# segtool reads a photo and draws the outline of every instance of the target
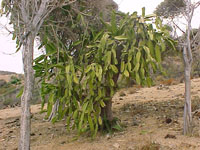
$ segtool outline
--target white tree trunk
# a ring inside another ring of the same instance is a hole
[[[192,32],[191,21],[193,16],[194,8],[192,4],[191,5],[191,0],[185,0],[186,6],[186,13],[187,27],[186,34],[187,36],[185,42],[183,53],[184,62],[185,66],[185,97],[184,114],[184,129],[183,131],[184,135],[192,134],[192,118],[191,111],[192,113],[191,106],[191,71],[193,58],[192,57],[191,41],[190,36],[191,30]]]
[[[192,133],[192,118],[191,111],[192,113],[191,108],[191,64],[188,60],[187,55],[186,45],[184,48],[183,56],[184,54],[185,70],[185,97],[184,114],[184,129],[183,131],[184,135],[187,135]]]
[[[29,150],[30,148],[30,134],[31,130],[30,117],[30,102],[32,98],[32,93],[34,86],[34,74],[32,66],[33,64],[33,52],[34,36],[31,34],[29,34],[26,38],[23,44],[23,55],[24,73],[24,80],[25,78],[24,85],[24,91],[21,100],[21,114],[20,135],[19,150]]]
[[[21,100],[21,120],[20,133],[19,150],[29,150],[30,148],[30,133],[31,129],[30,118],[30,102],[32,98],[32,94],[34,86],[34,82],[33,59],[33,55],[34,41],[35,37],[39,31],[40,28],[44,21],[44,20],[55,8],[70,4],[76,2],[76,0],[74,1],[67,1],[67,2],[59,0],[42,0],[38,2],[37,0],[21,0],[17,1],[13,0],[8,0],[6,5],[9,5],[9,7],[12,11],[9,13],[17,14],[18,17],[14,17],[12,18],[15,26],[16,26],[15,31],[23,47],[23,54],[24,78],[24,91]]]

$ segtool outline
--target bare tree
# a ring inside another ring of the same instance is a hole
[[[3,1],[4,13],[8,16],[10,15],[11,24],[12,23],[14,27],[14,31],[13,34],[15,34],[17,38],[17,39],[20,43],[20,48],[22,45],[22,53],[24,69],[24,91],[21,100],[21,120],[20,133],[19,150],[29,150],[30,148],[30,132],[31,128],[30,117],[30,102],[32,98],[32,93],[34,86],[34,72],[32,66],[33,68],[33,56],[34,40],[39,30],[45,19],[49,14],[49,13],[57,7],[65,5],[69,5],[67,4],[72,3],[75,1],[48,0],[21,0],[17,1],[13,0],[5,0]]]
[[[194,43],[196,39],[195,37],[192,39],[191,40],[192,34],[192,29],[193,31],[191,24],[195,9],[200,5],[200,1],[196,2],[197,3],[192,3],[191,0],[184,0],[185,5],[185,9],[181,9],[179,10],[184,18],[186,23],[185,26],[185,31],[171,19],[175,27],[182,32],[185,36],[183,36],[184,38],[179,41],[182,46],[183,50],[184,69],[185,81],[185,97],[184,112],[183,121],[184,119],[183,130],[183,134],[185,135],[192,134],[193,126],[192,116],[191,101],[191,73],[193,61],[192,50],[192,43]],[[196,35],[197,36],[199,33],[196,34]]]
[[[178,0],[181,2],[175,1],[166,0],[160,4],[156,9],[155,13],[162,16],[163,17],[169,19],[175,29],[175,33],[177,29],[182,32],[184,36],[181,39],[181,41],[179,41],[179,45],[181,45],[183,49],[183,56],[185,68],[184,67],[185,81],[185,95],[184,116],[184,127],[183,131],[184,135],[191,134],[192,132],[192,118],[191,111],[192,113],[191,106],[191,72],[193,60],[192,53],[192,44],[195,43],[196,39],[200,33],[200,27],[195,37],[191,39],[192,28],[191,24],[194,13],[194,10],[200,5],[200,1],[196,2],[197,3],[192,3],[191,0]],[[179,26],[174,20],[177,16],[180,16],[184,18],[186,23],[186,28],[184,29]],[[174,10],[171,12],[167,11],[169,10]]]
[[[191,134],[192,132],[192,116],[191,111],[192,113],[191,106],[191,71],[193,59],[192,54],[191,42],[192,43],[190,36],[191,38],[191,34],[192,28],[191,23],[193,16],[195,8],[199,6],[199,2],[194,4],[191,3],[191,0],[185,0],[186,8],[185,12],[184,10],[184,15],[187,23],[186,28],[186,38],[183,47],[183,56],[185,67],[185,97],[184,114],[184,131],[183,129],[184,135]]]

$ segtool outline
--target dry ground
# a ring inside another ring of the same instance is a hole
[[[92,140],[87,134],[81,136],[77,139],[75,133],[66,131],[64,122],[59,122],[54,125],[43,120],[45,114],[39,114],[40,106],[36,105],[32,106],[32,113],[34,114],[32,118],[31,147],[32,150],[200,150],[200,125],[199,116],[194,116],[194,133],[190,136],[182,136],[184,93],[184,84],[177,84],[179,85],[163,86],[157,86],[150,88],[142,88],[138,89],[134,87],[121,90],[113,97],[113,107],[114,115],[120,118],[124,130],[120,132],[116,132],[112,135],[99,133],[96,139]],[[19,124],[20,108],[15,108],[0,110],[0,150],[13,150],[17,149],[17,145],[19,134]],[[193,111],[198,109],[200,105],[200,79],[192,79],[192,107]]]

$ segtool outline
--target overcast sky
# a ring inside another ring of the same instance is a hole
[[[12,36],[7,33],[1,26],[0,28],[0,70],[9,71],[20,73],[23,73],[23,68],[22,61],[21,52],[15,53],[16,49],[15,45],[15,41],[12,40]],[[137,12],[141,13],[141,8],[144,7],[146,8],[146,14],[152,14],[158,4],[160,4],[163,0],[118,0],[114,0],[119,6],[119,10],[125,12],[130,12],[139,11]],[[200,22],[200,8],[195,12],[195,16],[193,20],[193,27],[196,28],[199,26]],[[8,20],[5,18],[0,18],[0,24],[4,24],[2,25],[8,24]]]

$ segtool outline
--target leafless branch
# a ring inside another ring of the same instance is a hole
[[[14,32],[9,29],[8,28],[7,26],[0,23],[0,27],[6,30],[9,34],[13,34]]]
[[[185,34],[185,31],[184,31],[175,23],[173,19],[171,19],[172,23],[184,34]]]
[[[198,2],[194,4],[194,9],[198,8],[200,5],[200,1],[198,1]]]
[[[196,41],[199,36],[200,38],[200,25],[198,29],[198,30],[195,36],[194,36],[192,41],[191,44],[194,44]]]
[[[61,2],[62,6],[65,5],[70,5],[76,2],[78,0],[71,0],[73,1],[65,2],[62,4]]]

